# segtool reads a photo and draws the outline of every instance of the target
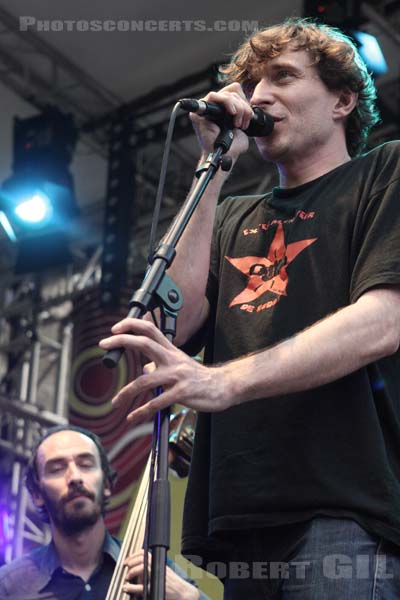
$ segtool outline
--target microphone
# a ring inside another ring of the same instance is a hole
[[[205,117],[219,125],[226,125],[230,128],[234,129],[233,122],[233,117],[228,113],[223,105],[199,100],[185,98],[179,100],[181,109],[187,112],[193,112]],[[254,113],[248,128],[243,132],[250,137],[263,137],[272,133],[274,126],[274,120],[270,115],[264,112],[259,107],[253,108]]]

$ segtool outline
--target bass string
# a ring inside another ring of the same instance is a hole
[[[146,508],[146,497],[141,495],[141,498],[137,498],[132,512],[124,538],[124,542],[122,546],[118,560],[111,583],[107,600],[115,600],[119,598],[122,600],[127,600],[131,597],[121,590],[128,567],[123,563],[127,556],[135,552],[139,549],[140,537],[140,527]]]
[[[128,567],[123,564],[126,558],[130,555],[140,550],[143,544],[145,516],[147,508],[147,492],[149,483],[148,478],[150,467],[150,458],[146,466],[137,495],[133,509],[131,513],[118,559],[110,584],[106,598],[106,600],[130,600],[130,594],[123,592],[121,588],[124,582]]]
[[[151,455],[150,455],[141,481],[135,502],[129,519],[127,528],[121,548],[120,554],[110,584],[107,595],[105,600],[132,600],[131,595],[124,592],[121,590],[126,574],[127,568],[123,563],[128,556],[140,550],[143,546],[148,498],[149,477],[151,461]],[[174,445],[181,446],[180,439],[188,443],[193,447],[193,442],[195,423],[195,413],[186,409],[182,409],[175,417],[171,425],[173,429],[170,435],[175,439]],[[188,456],[188,460],[190,459],[191,451]],[[178,432],[174,436],[174,430]],[[187,455],[187,443],[185,449]],[[170,444],[172,441],[172,437],[170,437]]]

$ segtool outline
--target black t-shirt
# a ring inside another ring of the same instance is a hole
[[[183,541],[183,553],[203,555],[207,561],[218,548],[218,536],[225,531],[263,526],[273,526],[306,521],[317,515],[353,518],[369,531],[400,544],[400,354],[396,353],[329,384],[308,391],[244,403],[221,413],[200,414],[185,507]],[[400,142],[392,142],[341,166],[315,180],[293,189],[276,189],[268,195],[226,199],[217,210],[207,295],[211,306],[207,343],[207,357],[210,362],[226,361],[272,345],[299,332],[358,299],[367,290],[380,285],[398,285],[400,281]]]

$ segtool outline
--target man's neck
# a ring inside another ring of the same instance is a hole
[[[53,540],[62,566],[68,572],[79,575],[85,580],[89,578],[91,574],[100,562],[102,549],[106,532],[105,525],[102,517],[93,526],[77,534],[72,535],[68,535],[53,526],[52,531]]]
[[[277,162],[277,166],[279,171],[280,187],[293,188],[314,180],[341,165],[351,160],[351,159],[345,146],[332,147],[331,145],[329,151],[321,149],[321,151],[311,156],[305,155],[297,158],[289,162]]]

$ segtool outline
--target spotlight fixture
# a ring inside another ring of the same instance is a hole
[[[14,119],[14,142],[13,173],[3,184],[0,190],[0,224],[9,240],[17,245],[18,255],[16,271],[21,272],[41,269],[69,260],[68,242],[72,221],[79,213],[75,199],[73,179],[69,169],[78,134],[71,115],[66,115],[54,107],[48,107],[42,114],[26,119]]]
[[[377,38],[371,34],[364,31],[365,21],[361,15],[361,4],[360,0],[304,0],[303,7],[303,15],[306,17],[311,17],[332,26],[338,27],[348,35],[354,42],[369,71],[375,78],[386,73],[388,69],[387,64]]]

